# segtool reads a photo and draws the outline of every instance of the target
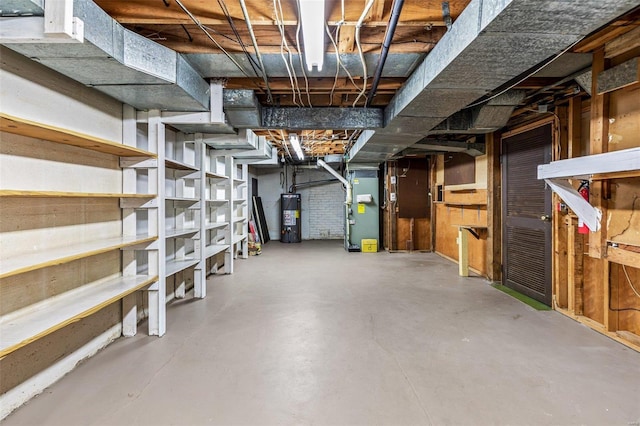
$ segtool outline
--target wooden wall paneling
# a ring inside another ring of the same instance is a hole
[[[624,244],[640,246],[640,178],[627,178],[625,179],[616,179],[611,181],[611,197],[606,225],[607,226],[608,240],[620,244]]]
[[[487,192],[486,196],[487,204],[487,240],[486,268],[488,279],[495,282],[501,282],[502,278],[502,250],[501,196],[500,135],[496,133],[492,133],[486,136],[487,158],[487,165],[488,169],[487,178]]]
[[[635,267],[612,264],[612,269],[617,270],[617,282],[614,284],[617,289],[618,303],[613,305],[614,308],[621,309],[627,309],[618,312],[618,325],[617,330],[628,331],[636,335],[640,336],[640,297],[633,291],[640,293],[640,269]]]
[[[447,185],[452,185],[471,184],[476,182],[476,158],[463,153],[449,153],[444,155],[445,159],[444,172],[444,183]]]
[[[640,84],[637,84],[609,93],[609,109],[608,150],[612,151],[632,148],[640,146]]]
[[[436,204],[435,213],[437,218],[436,225],[436,238],[435,251],[440,254],[454,261],[458,261],[458,246],[456,242],[458,234],[458,227],[454,226],[456,224],[461,224],[461,218],[466,214],[468,218],[475,217],[477,213],[472,213],[468,212],[469,208],[466,208],[467,213],[462,214],[462,209],[444,204]],[[478,272],[483,276],[487,276],[486,254],[487,252],[487,234],[486,230],[479,230],[480,239],[477,239],[472,236],[468,236],[468,259],[470,268]],[[477,224],[476,225],[486,227],[486,209],[483,209]],[[465,224],[470,221],[465,219]]]
[[[436,231],[437,211],[436,207],[438,198],[438,185],[443,185],[440,187],[444,188],[443,183],[438,181],[438,162],[441,156],[435,155],[430,156],[430,176],[431,188],[430,231],[431,238],[430,245],[430,250],[435,250]]]
[[[583,235],[577,232],[577,217],[573,215],[566,217],[567,227],[567,250],[568,254],[567,263],[567,308],[569,312],[575,315],[582,315],[582,301],[583,271],[583,262],[584,252]]]
[[[610,332],[617,330],[618,322],[618,314],[617,310],[611,310],[612,303],[619,304],[618,289],[618,268],[612,268],[612,264],[608,261],[604,259],[603,264],[603,272],[602,283],[603,301],[604,321],[603,323],[605,330]]]
[[[583,315],[588,318],[600,324],[604,324],[604,313],[603,309],[604,305],[604,299],[602,290],[604,273],[603,266],[603,260],[594,258],[589,256],[584,256],[584,263],[583,302]]]

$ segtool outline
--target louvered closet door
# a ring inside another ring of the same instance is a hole
[[[549,163],[551,155],[552,132],[551,123],[504,139],[502,147],[503,159],[502,179],[503,189],[503,263],[504,267],[503,284],[550,306],[552,297],[551,266],[551,191],[545,187],[544,181],[537,179],[537,165]]]

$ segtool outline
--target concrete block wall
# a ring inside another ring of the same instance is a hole
[[[332,183],[325,185],[299,189],[297,192],[301,194],[302,208],[302,240],[321,239],[342,239],[344,234],[344,207],[345,193],[340,183]],[[288,166],[285,177],[285,168],[269,169],[257,169],[251,170],[252,176],[257,178],[259,183],[259,195],[261,196],[271,240],[280,240],[280,194],[287,193],[292,181],[292,168]],[[325,171],[312,169],[300,169],[297,173],[296,180],[298,184],[315,181],[332,179],[331,175]]]
[[[345,193],[340,183],[333,183],[333,184],[314,187],[299,192],[303,193],[308,192],[308,200],[309,206],[308,210],[309,218],[309,239],[342,239],[344,236],[344,210]]]

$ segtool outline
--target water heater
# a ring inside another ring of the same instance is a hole
[[[284,243],[297,243],[301,242],[301,194],[281,194],[281,237],[280,241]]]

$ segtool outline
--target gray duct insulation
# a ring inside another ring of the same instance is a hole
[[[92,87],[140,110],[155,109],[177,111],[207,111],[209,107],[209,85],[180,54],[124,28],[90,0],[74,0],[73,5],[73,16],[84,21],[84,43],[59,43],[18,42],[2,43],[13,50],[88,86]],[[19,15],[18,8],[22,5],[32,11],[34,3],[26,0],[3,0],[0,7],[3,14],[13,13]],[[33,16],[3,19],[31,20],[44,21],[44,16]]]
[[[385,128],[363,132],[349,152],[351,162],[381,162],[421,140],[438,126],[438,133],[445,133],[450,124],[438,125],[477,100],[551,57],[558,54],[593,31],[637,6],[637,0],[612,0],[604,2],[600,0],[472,0],[453,25],[397,93],[385,111]],[[500,114],[487,111],[482,114],[485,119],[495,115],[495,120],[487,121],[482,126],[492,128],[500,124],[498,118],[504,118],[504,108]]]

